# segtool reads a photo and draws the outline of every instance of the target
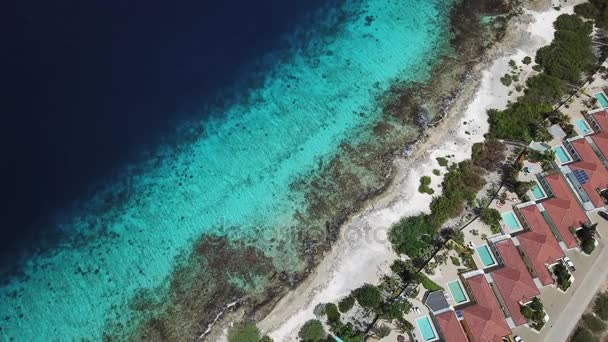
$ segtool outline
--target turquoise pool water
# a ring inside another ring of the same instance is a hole
[[[465,303],[468,299],[461,285],[459,280],[455,280],[457,281],[452,281],[447,284],[450,292],[451,293],[454,300],[457,304]]]
[[[236,86],[244,94],[233,101],[228,98],[217,108],[199,107],[194,112],[216,113],[213,120],[187,122],[175,128],[177,137],[147,155],[141,163],[126,165],[121,174],[79,204],[82,209],[62,216],[57,228],[68,237],[50,251],[29,256],[19,274],[0,284],[0,341],[31,341],[101,341],[106,328],[135,326],[141,317],[157,317],[176,291],[190,292],[190,284],[209,278],[209,283],[195,288],[193,298],[202,298],[219,284],[234,286],[239,293],[260,293],[268,280],[253,270],[245,274],[227,259],[220,263],[205,253],[213,247],[195,249],[201,236],[220,236],[239,245],[231,246],[244,251],[247,245],[262,250],[278,271],[296,271],[302,267],[294,236],[300,228],[297,218],[308,210],[306,192],[319,169],[333,159],[341,145],[365,143],[382,114],[378,101],[394,85],[428,80],[433,61],[442,54],[451,35],[449,28],[451,0],[414,1],[363,0],[343,2],[319,13],[319,19],[285,39],[286,50],[263,61],[268,68],[255,82]],[[417,129],[396,124],[391,130],[398,134],[417,136]],[[186,272],[177,272],[196,251],[197,264],[187,264]],[[185,328],[198,325],[194,315],[183,319]],[[367,165],[353,165],[350,170],[366,175]]]
[[[545,197],[546,197],[545,193],[539,185],[540,184],[536,184],[532,187],[531,191],[535,199],[541,199]]]
[[[585,120],[581,118],[576,121],[576,125],[583,135],[584,135],[588,134],[592,132],[590,128]]]
[[[419,318],[415,321],[422,335],[422,338],[426,341],[433,341],[437,339],[437,336],[435,332],[434,328],[430,319],[428,316],[426,316]]]
[[[509,211],[511,212],[502,213],[501,215],[508,227],[511,232],[520,230],[522,228],[521,227],[513,211]]]
[[[476,246],[476,251],[480,257],[481,260],[485,267],[487,267],[492,266],[496,264],[496,262],[490,251],[488,246],[486,245],[482,245],[477,247]]]
[[[554,150],[558,159],[561,163],[567,163],[571,161],[572,160],[565,150],[566,149],[562,146],[558,146],[554,148]]]
[[[604,94],[605,93],[598,93],[594,95],[603,108],[608,108],[608,100]]]

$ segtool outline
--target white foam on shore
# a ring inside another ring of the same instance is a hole
[[[386,237],[387,229],[402,217],[428,211],[432,196],[418,193],[419,178],[424,175],[431,175],[433,187],[438,195],[441,177],[432,175],[432,169],[442,169],[434,158],[454,155],[448,160],[458,162],[469,158],[474,143],[483,141],[483,136],[489,129],[486,111],[491,108],[504,108],[517,94],[507,94],[514,88],[501,85],[500,78],[510,70],[508,63],[511,58],[520,64],[524,56],[533,56],[536,50],[552,41],[554,31],[552,23],[560,14],[572,13],[572,4],[559,11],[551,10],[544,12],[525,12],[533,19],[530,24],[520,26],[517,38],[512,39],[512,44],[506,55],[495,60],[491,66],[482,72],[480,87],[456,125],[445,124],[450,128],[438,128],[430,139],[423,157],[413,160],[396,160],[399,172],[394,185],[384,197],[376,201],[367,209],[352,219],[343,229],[343,239],[337,242],[331,252],[308,279],[295,290],[284,297],[273,310],[259,325],[262,331],[267,332],[276,341],[287,341],[296,340],[298,330],[308,320],[314,318],[313,309],[317,304],[336,301],[364,283],[377,283],[380,277],[397,257]],[[522,73],[523,77],[531,71],[527,66]]]

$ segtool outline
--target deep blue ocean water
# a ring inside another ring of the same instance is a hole
[[[254,245],[273,258],[277,270],[296,270],[303,265],[294,246],[284,239],[284,231],[293,225],[294,213],[306,207],[304,195],[290,186],[300,178],[314,176],[320,165],[332,159],[342,142],[355,144],[373,138],[369,131],[382,115],[375,100],[395,82],[427,81],[434,59],[442,53],[449,35],[449,0],[337,1],[285,1],[169,2],[43,2],[23,1],[10,3],[0,22],[4,46],[1,108],[6,129],[2,136],[5,198],[10,200],[3,206],[2,243],[2,266],[19,271],[1,275],[0,297],[0,338],[31,341],[43,336],[49,340],[97,339],[110,316],[124,321],[130,313],[125,305],[139,289],[153,289],[167,283],[179,256],[187,252],[201,235],[215,234]],[[247,283],[234,278],[234,285],[249,291],[260,291],[264,280]]]
[[[176,123],[197,116],[211,114],[195,110],[200,100],[217,101],[214,96],[220,89],[230,86],[270,50],[282,47],[281,37],[290,32],[325,1],[290,1],[287,7],[283,1],[267,0],[258,2],[230,0],[221,2],[201,1],[136,1],[112,3],[101,1],[79,2],[14,1],[7,3],[0,24],[3,34],[3,99],[1,105],[5,129],[1,138],[6,177],[2,180],[7,200],[2,209],[3,221],[0,242],[0,251],[6,258],[25,249],[38,237],[54,225],[44,224],[89,191],[91,186],[114,174],[124,163],[138,157],[142,149],[152,148],[175,130]]]

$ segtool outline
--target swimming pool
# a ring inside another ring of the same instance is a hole
[[[509,211],[501,214],[503,220],[507,225],[510,231],[512,232],[516,231],[521,230],[521,226],[515,215],[513,211]]]
[[[590,128],[584,119],[581,118],[576,121],[576,125],[582,134],[584,135],[588,134],[592,132]]]
[[[416,323],[424,341],[434,341],[438,339],[437,335],[430,319],[428,315],[423,317],[416,319]]]
[[[608,108],[608,100],[605,95],[606,94],[599,92],[601,93],[597,93],[594,95],[603,108]]]
[[[541,199],[546,197],[546,195],[543,190],[540,186],[539,184],[535,184],[532,188],[531,191],[533,195],[536,200]]]
[[[556,153],[556,155],[559,160],[562,164],[565,163],[572,161],[572,160],[565,150],[566,149],[562,146],[558,146],[553,148]]]
[[[489,247],[486,245],[482,245],[477,247],[476,246],[476,251],[485,267],[496,265],[496,262],[490,251]]]
[[[460,304],[468,301],[468,297],[466,295],[459,280],[454,280],[456,281],[449,282],[447,285],[452,296],[456,304]]]

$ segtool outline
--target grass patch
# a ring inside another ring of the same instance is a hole
[[[419,275],[420,282],[423,287],[427,290],[432,292],[436,291],[445,290],[425,275],[421,273]]]

